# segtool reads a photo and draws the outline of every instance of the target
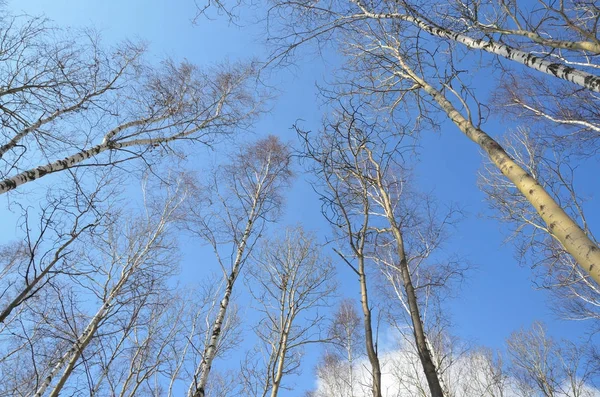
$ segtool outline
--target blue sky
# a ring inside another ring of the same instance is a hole
[[[451,304],[453,331],[458,336],[492,348],[500,348],[510,333],[537,320],[546,321],[551,335],[569,337],[584,328],[582,324],[557,320],[548,307],[546,293],[535,289],[532,280],[532,271],[517,264],[510,243],[504,244],[503,226],[485,216],[487,205],[477,187],[477,173],[482,163],[482,157],[475,145],[462,136],[453,124],[443,123],[440,132],[424,133],[421,145],[421,163],[417,169],[419,187],[426,191],[433,191],[442,203],[453,201],[461,203],[469,216],[452,233],[446,252],[458,252],[476,266]],[[167,56],[180,60],[185,59],[201,65],[209,65],[227,58],[233,60],[265,57],[266,53],[259,41],[262,30],[257,26],[240,27],[229,24],[224,18],[200,19],[195,26],[190,22],[195,10],[193,0],[120,0],[91,1],[73,0],[9,0],[8,7],[14,11],[37,15],[43,14],[60,26],[78,28],[93,27],[100,31],[107,45],[126,39],[141,40],[149,43],[149,59],[156,61]],[[263,116],[254,129],[259,134],[274,133],[291,142],[297,142],[291,126],[298,119],[303,119],[307,128],[318,128],[322,115],[315,86],[335,66],[311,57],[299,61],[293,69],[280,72],[272,83],[281,93],[272,104],[272,112]],[[282,224],[303,223],[307,228],[327,232],[328,227],[321,217],[319,203],[303,175],[299,177],[289,194]],[[352,275],[340,266],[340,284],[353,294],[357,289]],[[202,274],[188,254],[182,266],[186,275]],[[505,123],[495,118],[486,127],[494,136],[507,127]],[[310,362],[298,384],[310,385]],[[482,77],[474,81],[485,89],[489,81]],[[584,177],[594,178],[592,172],[585,172]],[[589,189],[588,194],[593,195],[595,190]],[[596,210],[591,217],[599,216]]]

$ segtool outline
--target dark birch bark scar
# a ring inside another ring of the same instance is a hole
[[[403,14],[378,14],[365,12],[365,16],[373,18],[382,18],[399,19],[407,21],[411,23],[434,36],[451,40],[463,44],[469,48],[478,49],[518,62],[528,67],[553,76],[573,83],[595,92],[600,92],[600,76],[595,75],[560,63],[551,62],[532,54],[504,44],[490,40],[478,39],[440,27],[429,24],[418,18]]]
[[[587,234],[540,184],[509,156],[503,148],[490,136],[486,132],[475,127],[466,120],[443,95],[424,80],[413,74],[414,78],[434,99],[455,124],[473,141],[485,151],[489,158],[526,198],[536,210],[548,227],[549,231],[584,270],[588,272],[591,277],[595,282],[600,284],[600,270],[595,265],[600,259],[600,250]]]

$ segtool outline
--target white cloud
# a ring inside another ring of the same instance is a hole
[[[442,361],[445,366],[442,380],[451,397],[497,396],[508,397],[522,397],[517,380],[509,375],[495,362],[490,352],[482,350],[469,352],[458,356],[447,355]],[[416,350],[408,342],[402,342],[399,348],[380,354],[380,360],[382,367],[382,391],[384,397],[426,397],[430,395]],[[370,397],[370,365],[366,357],[355,361],[351,369],[348,361],[329,362],[326,370],[322,369],[316,383],[315,397]],[[600,390],[584,384],[579,390],[579,394],[560,392],[555,393],[554,397],[600,397]],[[530,395],[541,395],[538,391]],[[570,390],[567,386],[563,390]]]

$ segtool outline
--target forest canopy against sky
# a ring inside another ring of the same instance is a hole
[[[8,0],[0,4],[0,376],[0,396],[374,396],[600,396],[600,246],[594,235],[600,226],[598,147],[600,134],[600,8],[594,2],[535,0],[365,1],[361,0],[233,2],[111,0],[107,2]]]

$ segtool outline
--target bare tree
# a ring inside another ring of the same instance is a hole
[[[323,256],[314,238],[300,227],[286,229],[284,235],[264,243],[260,251],[255,256],[255,263],[249,268],[250,290],[258,306],[258,311],[262,313],[262,318],[254,330],[262,345],[259,349],[264,361],[256,366],[245,365],[242,369],[248,395],[276,397],[282,387],[283,377],[297,371],[300,366],[303,349],[308,344],[323,342],[325,338],[320,329],[323,322],[323,316],[318,309],[325,306],[335,287],[333,283],[334,272],[331,260]]]
[[[209,186],[203,190],[204,199],[208,206],[189,209],[189,229],[212,247],[222,273],[224,288],[217,313],[210,326],[210,337],[205,346],[188,391],[189,396],[201,397],[205,395],[205,389],[214,359],[218,351],[223,326],[227,318],[229,305],[235,283],[266,223],[278,214],[282,204],[282,190],[288,184],[292,174],[290,167],[290,152],[275,136],[269,136],[250,145],[243,146],[231,158],[229,163],[217,169]]]
[[[402,136],[398,138],[380,135],[380,126],[377,121],[368,123],[360,112],[360,108],[352,105],[352,101],[347,105],[341,105],[338,119],[329,132],[331,140],[337,142],[336,149],[347,153],[351,160],[346,167],[351,177],[360,181],[366,188],[367,197],[370,202],[371,222],[369,226],[373,231],[375,237],[372,242],[372,258],[400,276],[401,299],[409,315],[415,343],[432,396],[444,396],[438,372],[424,328],[424,323],[413,278],[416,274],[409,266],[408,248],[404,235],[413,228],[417,228],[420,222],[412,222],[418,207],[406,205],[409,200],[403,197],[404,182],[402,172],[402,153],[403,149]],[[390,261],[384,261],[381,250],[382,246],[392,246],[393,254]],[[439,245],[439,241],[430,241],[429,250]],[[422,252],[419,259],[424,260],[428,256],[428,252]],[[412,269],[418,269],[420,264],[416,259]],[[437,230],[429,236],[441,233]]]
[[[426,5],[421,7],[409,1],[383,3],[383,7],[378,9],[359,0],[355,2],[364,17],[376,19],[393,19],[409,23],[433,36],[466,46],[471,49],[481,50],[522,64],[529,68],[557,78],[566,80],[592,91],[600,92],[600,77],[586,70],[594,64],[590,64],[570,62],[562,56],[548,60],[537,51],[528,50],[527,42],[539,44],[548,49],[546,55],[556,49],[568,49],[572,51],[584,51],[594,55],[600,52],[600,43],[596,36],[598,8],[593,6],[582,7],[563,5],[556,7],[551,2],[541,1],[539,8],[528,9],[500,0],[497,7],[486,1],[482,2],[477,1],[470,4],[460,1],[456,1],[457,15],[454,21],[448,7],[442,12],[436,12]],[[566,27],[570,37],[560,40],[554,40],[548,36],[542,37],[539,32],[547,35],[552,34],[545,29],[550,26],[553,31],[561,31],[558,26]],[[513,30],[500,28],[497,21],[506,22],[512,20],[518,28]],[[469,31],[475,24],[484,34],[471,35]],[[486,15],[496,20],[479,23],[477,17]],[[517,37],[522,40],[510,40],[514,46],[506,44],[506,37],[513,38]],[[579,22],[574,22],[573,14],[579,14]],[[574,36],[584,37],[584,41],[575,41]],[[528,19],[527,23],[519,23],[518,18]],[[462,28],[462,32],[451,30],[455,27]],[[467,21],[467,27],[456,26]],[[556,19],[562,22],[556,25],[552,21]],[[547,13],[543,16],[539,15],[539,10]],[[497,39],[490,33],[496,33]],[[438,17],[438,21],[433,20]]]
[[[600,368],[591,355],[586,352],[587,348],[567,341],[560,343],[547,336],[544,326],[535,322],[530,330],[522,330],[514,333],[508,340],[508,351],[511,358],[509,372],[516,380],[518,390],[524,395],[538,394],[546,397],[561,396],[577,397],[592,396],[592,392],[589,387],[593,382],[598,380]]]
[[[48,372],[38,383],[34,396],[43,396],[50,387],[50,396],[58,396],[93,342],[102,329],[104,333],[131,332],[134,328],[131,323],[123,329],[123,323],[118,320],[118,313],[127,312],[125,324],[135,319],[152,294],[154,286],[159,283],[161,278],[171,274],[173,264],[169,263],[172,247],[166,236],[167,228],[175,211],[185,197],[185,192],[175,190],[166,199],[164,205],[157,208],[148,207],[147,217],[131,223],[127,228],[127,234],[123,235],[116,229],[109,230],[98,242],[98,256],[94,255],[93,251],[84,256],[93,278],[88,286],[84,286],[85,279],[77,281],[94,297],[98,300],[100,305],[96,312],[89,317],[73,315],[76,295],[82,295],[83,290],[76,294],[68,290],[64,294],[61,290],[58,295],[63,311],[67,335],[62,338],[69,343],[52,362]]]
[[[540,1],[541,6],[532,9],[516,6],[507,1],[484,1],[463,2],[459,0],[442,5],[436,2],[391,1],[369,2],[358,0],[343,0],[321,4],[275,1],[270,12],[273,24],[283,24],[275,19],[283,15],[292,14],[302,27],[283,23],[286,29],[280,36],[274,35],[272,39],[284,45],[274,52],[273,57],[285,57],[298,46],[314,39],[327,40],[336,34],[336,30],[351,30],[353,25],[365,25],[374,20],[374,25],[388,24],[387,28],[398,33],[402,30],[416,31],[418,36],[422,32],[451,45],[462,45],[469,49],[480,50],[526,66],[536,71],[571,82],[594,92],[600,92],[600,77],[592,73],[597,65],[589,59],[599,52],[600,44],[596,35],[599,9],[592,5],[578,7],[574,4],[555,6],[554,2]],[[572,62],[562,53],[548,60],[545,56],[557,49],[566,49],[577,53]],[[553,40],[546,28],[554,32],[567,33],[568,38],[561,40]],[[542,45],[547,51],[540,53],[528,48],[527,42]],[[518,27],[515,29],[503,29],[500,25],[504,24]],[[515,19],[531,19],[523,24]],[[578,58],[586,58],[588,62],[577,62]],[[506,37],[510,38],[513,46],[506,43]],[[540,17],[540,9],[547,14]],[[576,35],[584,40],[576,40]]]
[[[592,321],[595,329],[599,328],[600,310],[600,291],[598,286],[573,260],[563,247],[551,238],[548,228],[536,212],[532,210],[524,198],[516,193],[511,185],[506,182],[495,168],[486,166],[480,174],[480,185],[487,197],[491,207],[495,210],[495,216],[512,228],[511,237],[517,242],[518,256],[523,263],[528,263],[537,270],[539,277],[539,285],[550,290],[557,299],[553,308],[565,318]],[[551,147],[546,146],[544,142],[524,129],[517,129],[505,138],[505,146],[519,164],[557,198],[564,209],[583,226],[588,235],[595,241],[584,210],[584,201],[577,192],[575,179],[577,166],[572,159]]]
[[[600,44],[598,37],[598,16],[600,12],[595,4],[585,3],[540,1],[527,5],[500,0],[468,3],[458,1],[453,4],[451,15],[455,15],[454,23],[462,29],[510,46],[523,49],[537,58],[596,73],[600,68],[599,60]],[[597,140],[600,130],[597,94],[566,83],[551,81],[546,76],[505,67],[499,81],[500,89],[494,94],[497,111],[514,115],[522,122],[526,121],[530,127],[532,120],[539,128],[538,134],[547,140],[546,144],[563,148],[571,145],[579,154],[592,155],[597,151]]]
[[[370,229],[371,203],[369,196],[370,185],[365,179],[356,176],[364,166],[364,160],[355,152],[360,146],[360,142],[345,141],[343,135],[336,134],[336,129],[333,125],[333,133],[325,133],[315,139],[308,133],[296,128],[304,144],[304,154],[312,163],[311,170],[318,179],[319,194],[323,203],[322,213],[333,227],[339,241],[348,252],[335,250],[358,278],[362,313],[366,353],[370,364],[371,390],[373,397],[382,397],[381,368],[376,341],[377,333],[373,329],[372,307],[369,301],[368,275],[366,265],[369,260],[367,250],[372,234]]]
[[[3,165],[0,174],[0,195],[46,175],[75,167],[114,165],[130,159],[142,158],[151,163],[150,152],[158,148],[162,154],[173,152],[172,143],[183,140],[205,145],[246,125],[258,109],[260,100],[249,90],[249,79],[255,72],[249,65],[223,65],[204,71],[186,62],[178,65],[170,61],[163,62],[161,68],[152,68],[143,64],[140,58],[144,48],[128,43],[121,44],[115,51],[104,51],[93,34],[63,39],[44,21],[27,17],[5,17],[0,20],[4,31],[0,40],[0,54],[2,110],[2,135],[5,141],[0,143],[0,155]]]
[[[401,55],[397,54],[399,63],[405,71],[401,76],[411,80],[429,94],[463,133],[482,148],[487,154],[492,163],[507,177],[534,208],[546,225],[552,236],[576,259],[579,264],[596,282],[600,282],[600,269],[596,265],[600,251],[597,245],[588,235],[565,211],[556,200],[536,179],[526,172],[500,145],[481,129],[476,127],[470,119],[462,115],[443,94],[417,75],[407,64]]]
[[[93,355],[88,354],[86,358],[85,374],[88,379],[92,379],[89,389],[91,395],[106,394],[118,396],[129,396],[149,394],[167,394],[170,390],[165,386],[172,376],[177,376],[176,367],[182,357],[186,357],[187,315],[191,306],[195,308],[193,302],[185,301],[186,295],[171,295],[167,289],[149,291],[150,299],[139,299],[143,303],[123,328],[123,332],[114,334],[111,338],[105,335],[97,340],[98,347]],[[93,357],[97,363],[97,368],[93,368],[89,363]]]
[[[39,207],[23,207],[14,202],[13,207],[18,207],[23,212],[21,228],[25,236],[22,241],[13,244],[11,252],[5,252],[7,262],[0,273],[0,283],[2,290],[0,297],[4,298],[5,304],[0,307],[0,323],[7,321],[13,311],[27,300],[34,298],[36,294],[56,277],[61,274],[67,275],[78,270],[71,268],[81,240],[90,235],[101,233],[108,220],[104,211],[109,204],[108,199],[116,190],[110,186],[116,181],[110,174],[98,175],[95,183],[84,186],[77,183],[78,176],[74,177],[71,183],[47,191],[44,200]]]
[[[562,59],[563,50],[567,50],[564,54],[573,56],[578,51],[591,56],[600,53],[600,41],[597,36],[598,26],[598,7],[591,3],[557,3],[546,1],[540,1],[529,6],[501,0],[468,3],[458,2],[453,6],[460,15],[466,17],[461,22],[466,27],[479,30],[493,36],[495,40],[507,42],[513,46],[523,48],[535,48],[536,52],[551,57]],[[553,50],[559,50],[553,54]]]
[[[287,55],[302,43],[315,39],[322,40],[337,38],[349,60],[344,66],[348,74],[343,82],[349,95],[361,95],[370,99],[383,110],[388,110],[393,118],[401,105],[410,111],[418,111],[417,121],[432,119],[432,109],[437,109],[457,126],[464,134],[481,148],[495,165],[517,188],[544,221],[551,234],[596,282],[600,282],[600,249],[582,228],[538,182],[513,160],[499,144],[480,127],[485,118],[482,107],[471,90],[461,80],[460,62],[455,60],[452,43],[461,43],[474,48],[479,48],[514,60],[518,59],[526,65],[572,81],[572,77],[579,72],[575,68],[539,59],[520,50],[509,48],[503,44],[470,37],[447,29],[427,20],[426,8],[407,2],[383,2],[375,4],[365,4],[361,2],[335,2],[322,5],[281,1],[275,3],[274,9],[280,12],[284,10],[297,17],[302,29],[287,25],[280,37],[273,37],[273,42],[281,44],[279,55]],[[429,47],[423,43],[422,31],[449,40],[451,44],[436,41]],[[597,90],[596,84],[586,85],[599,79],[595,75],[582,76],[580,83],[591,90]],[[449,56],[439,55],[442,48]]]
[[[543,141],[545,145],[566,154],[572,153],[582,158],[593,157],[598,151],[598,140],[600,132],[600,105],[598,105],[597,94],[582,90],[574,89],[566,84],[547,84],[537,76],[530,74],[517,74],[506,70],[501,78],[499,88],[493,96],[494,109],[500,114],[507,116],[529,129],[531,134],[535,133],[537,139]]]
[[[343,299],[338,307],[329,330],[329,336],[331,343],[327,345],[324,354],[316,368],[316,375],[320,386],[309,395],[316,397],[323,397],[327,396],[334,397],[356,397],[362,394],[362,389],[359,385],[360,379],[359,375],[361,361],[364,357],[364,350],[360,343],[364,339],[360,316],[353,301],[349,299]]]
[[[404,204],[407,200],[402,197],[404,182],[401,171],[403,150],[410,150],[410,146],[404,148],[401,136],[385,135],[376,119],[371,123],[366,121],[359,106],[350,103],[339,102],[340,109],[333,122],[328,124],[320,137],[312,138],[305,134],[307,150],[311,158],[319,162],[321,176],[326,182],[335,200],[327,201],[332,207],[331,213],[337,218],[329,218],[334,225],[344,228],[356,217],[363,216],[357,223],[361,228],[355,238],[351,228],[345,234],[357,239],[349,244],[357,258],[363,257],[384,265],[386,273],[395,280],[401,301],[409,315],[414,342],[432,395],[444,396],[443,390],[431,345],[426,335],[418,297],[413,279],[419,272],[419,267],[434,247],[440,243],[440,228],[432,228],[428,236],[422,233],[421,237],[431,240],[424,244],[427,248],[419,252],[415,249],[415,258],[410,269],[404,234],[412,228],[418,228],[419,222],[414,222],[416,209]],[[437,283],[444,285],[458,270],[449,272],[442,271],[431,273],[429,279],[416,287],[425,289]],[[361,295],[366,289],[364,263],[360,261],[356,268],[347,260],[348,265],[357,273],[361,282]],[[387,262],[384,257],[382,247],[392,247],[393,253]],[[363,307],[363,315],[369,319],[370,309]],[[381,393],[380,378],[379,374],[379,386],[373,386],[374,392]],[[357,245],[366,242],[369,251],[364,251],[364,246]],[[369,342],[367,342],[367,351],[370,361],[372,356],[369,352]],[[372,331],[365,325],[365,334]],[[334,185],[331,180],[340,185]]]
[[[451,376],[459,377],[464,379],[463,376],[467,379],[461,382],[460,395],[469,396],[478,396],[503,397],[510,394],[511,386],[508,380],[508,375],[504,369],[502,361],[497,355],[495,358],[493,352],[488,349],[478,349],[468,352],[464,360],[459,360],[456,366],[464,370],[458,375],[451,372]]]

